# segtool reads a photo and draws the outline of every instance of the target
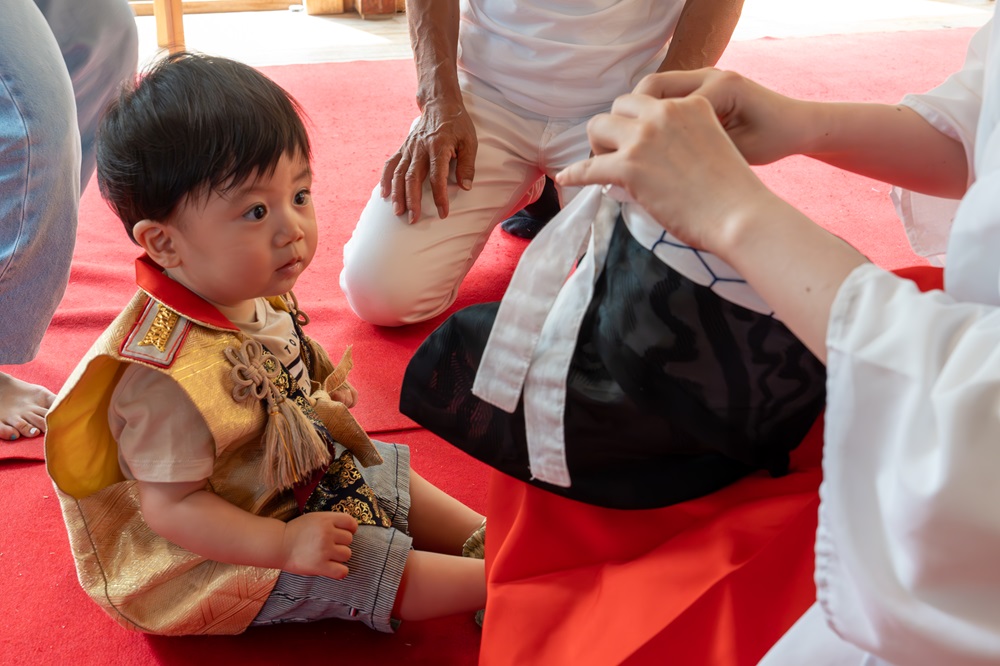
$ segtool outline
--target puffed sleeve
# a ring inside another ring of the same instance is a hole
[[[214,440],[202,416],[185,392],[174,380],[160,372],[137,364],[130,364],[127,368],[113,393],[108,412],[109,426],[119,448],[119,463],[125,477],[150,482],[186,482],[203,480],[211,476],[215,462],[215,447]]]
[[[816,548],[817,600],[834,632],[890,664],[968,666],[1000,663],[1000,448],[1000,308],[957,302],[941,291],[920,293],[914,285],[869,264],[854,270],[837,294],[828,331],[828,396],[820,519]]]

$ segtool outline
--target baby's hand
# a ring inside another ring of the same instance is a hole
[[[340,386],[328,393],[333,400],[343,403],[346,407],[351,408],[357,403],[358,393],[348,382],[344,381]]]
[[[284,560],[282,570],[304,575],[318,575],[340,580],[348,574],[348,567],[344,564],[351,558],[351,550],[349,546],[357,529],[357,521],[348,514],[333,512],[315,512],[305,514],[288,522],[285,527],[282,547]]]

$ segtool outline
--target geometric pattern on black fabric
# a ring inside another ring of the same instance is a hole
[[[705,254],[698,249],[671,239],[666,231],[663,231],[660,236],[652,245],[650,249],[654,255],[660,256],[660,248],[671,248],[676,251],[687,252],[696,257],[701,269],[697,272],[703,272],[702,281],[696,282],[714,290],[725,283],[740,284],[746,284],[746,280],[742,278],[730,277],[718,275],[710,262],[705,259]]]
[[[606,507],[630,509],[661,507],[709,494],[759,469],[777,476],[788,472],[789,452],[797,446],[820,413],[825,401],[825,368],[780,321],[732,303],[670,268],[634,239],[619,216],[609,246],[606,262],[583,320],[568,373],[564,420],[566,452],[571,484],[567,489],[535,480],[530,476],[522,404],[510,415],[470,393],[499,304],[471,305],[453,314],[422,344],[406,368],[400,402],[401,412],[464,451],[504,473],[560,495]]]

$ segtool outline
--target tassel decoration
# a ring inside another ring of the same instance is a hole
[[[313,471],[329,464],[331,457],[328,447],[319,436],[311,422],[293,402],[284,397],[273,381],[281,373],[277,361],[263,350],[263,346],[254,339],[245,339],[241,345],[227,348],[224,353],[233,366],[230,375],[234,383],[232,394],[237,403],[253,399],[266,400],[268,417],[264,433],[265,483],[279,489],[289,488],[302,481]]]

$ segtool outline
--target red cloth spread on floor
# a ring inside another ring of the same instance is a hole
[[[761,472],[705,497],[660,509],[636,511],[609,510],[568,500],[494,471],[489,484],[487,545],[488,599],[480,657],[481,666],[537,664],[586,666],[610,664],[692,666],[752,666],[814,601],[813,552],[821,474],[822,418],[792,454],[791,474],[774,479]],[[897,271],[926,290],[941,287],[940,269],[919,267]]]

